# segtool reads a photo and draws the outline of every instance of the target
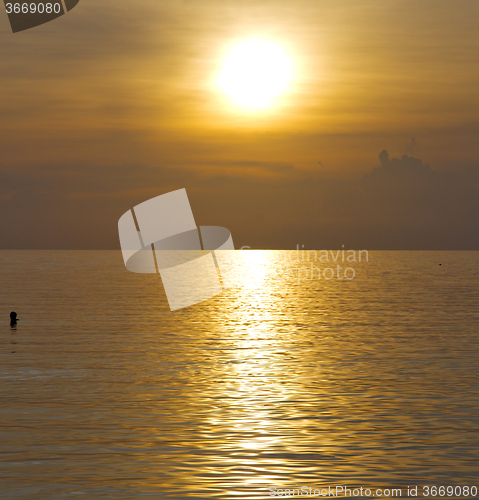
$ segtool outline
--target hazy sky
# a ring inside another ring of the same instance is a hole
[[[12,35],[5,12],[0,17],[0,124],[0,248],[118,248],[117,219],[134,204],[174,189],[186,187],[198,224],[223,225],[231,230],[237,247],[293,248],[298,244],[311,248],[439,248],[479,248],[479,37],[477,0],[366,1],[158,0],[82,0],[70,13],[46,25]],[[253,36],[279,43],[293,64],[289,89],[269,108],[252,111],[236,105],[219,90],[216,81],[230,47]]]

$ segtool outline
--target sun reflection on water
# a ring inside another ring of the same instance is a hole
[[[284,286],[284,281],[278,280],[278,263],[274,251],[248,251],[241,254],[241,283],[239,288],[227,296],[228,307],[222,311],[225,315],[222,325],[231,325],[227,337],[222,330],[222,341],[228,360],[224,365],[221,399],[226,403],[220,417],[211,416],[209,422],[211,426],[224,425],[225,413],[230,426],[227,432],[232,437],[225,442],[230,443],[229,451],[243,454],[246,450],[254,457],[266,457],[275,450],[288,448],[289,432],[280,431],[277,415],[281,413],[281,403],[294,398],[290,376],[285,377],[284,365],[291,357],[291,342],[297,341],[294,330],[286,335],[282,329],[287,313],[284,309],[283,295],[288,292]],[[257,477],[253,482],[265,481]],[[251,479],[245,478],[244,482],[251,483]]]

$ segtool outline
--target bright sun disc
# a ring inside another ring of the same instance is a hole
[[[281,94],[286,90],[291,79],[291,66],[289,58],[285,52],[277,43],[261,40],[247,40],[236,45],[228,54],[222,71],[219,77],[219,84],[222,91],[230,96],[237,104],[249,108],[263,108],[269,106]]]

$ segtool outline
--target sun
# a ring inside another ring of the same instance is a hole
[[[292,65],[288,54],[279,43],[261,39],[247,39],[233,46],[227,54],[223,67],[219,75],[218,81],[221,91],[229,96],[234,102],[242,107],[255,110],[269,107],[275,103],[280,95],[287,91],[292,78]]]

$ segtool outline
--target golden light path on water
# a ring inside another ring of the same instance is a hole
[[[21,320],[15,331],[0,319],[1,438],[2,500],[69,498],[135,499],[148,498],[270,498],[269,488],[322,488],[330,486],[401,487],[416,484],[474,484],[478,452],[471,438],[477,426],[477,343],[479,256],[475,252],[442,253],[439,273],[435,252],[375,252],[367,262],[355,263],[355,280],[300,279],[290,270],[308,265],[281,251],[239,251],[242,278],[239,286],[201,304],[171,313],[158,277],[123,272],[118,252],[0,252],[1,299],[8,308],[15,306]]]
[[[293,410],[291,417],[295,423],[293,426],[280,424],[281,406],[289,404],[296,399],[296,394],[288,386],[291,381],[286,375],[285,366],[295,357],[290,348],[291,332],[283,328],[291,312],[292,305],[285,304],[283,299],[295,292],[284,288],[284,277],[278,282],[278,272],[289,273],[289,268],[278,269],[278,261],[273,257],[274,252],[253,252],[243,255],[241,287],[238,293],[232,295],[225,320],[226,324],[236,325],[228,342],[233,344],[230,352],[229,368],[224,375],[229,380],[229,389],[223,392],[225,399],[234,401],[228,407],[237,415],[230,420],[230,432],[242,437],[231,442],[232,449],[242,448],[246,451],[240,454],[244,470],[243,488],[249,489],[252,485],[266,490],[279,479],[290,466],[288,456],[281,457],[285,450],[292,454],[296,453],[298,424]],[[211,418],[211,426],[224,425],[224,419]],[[269,466],[271,455],[275,455],[276,466],[270,470]],[[237,459],[233,456],[230,463],[237,466]],[[233,496],[236,491],[232,490],[228,493]]]

